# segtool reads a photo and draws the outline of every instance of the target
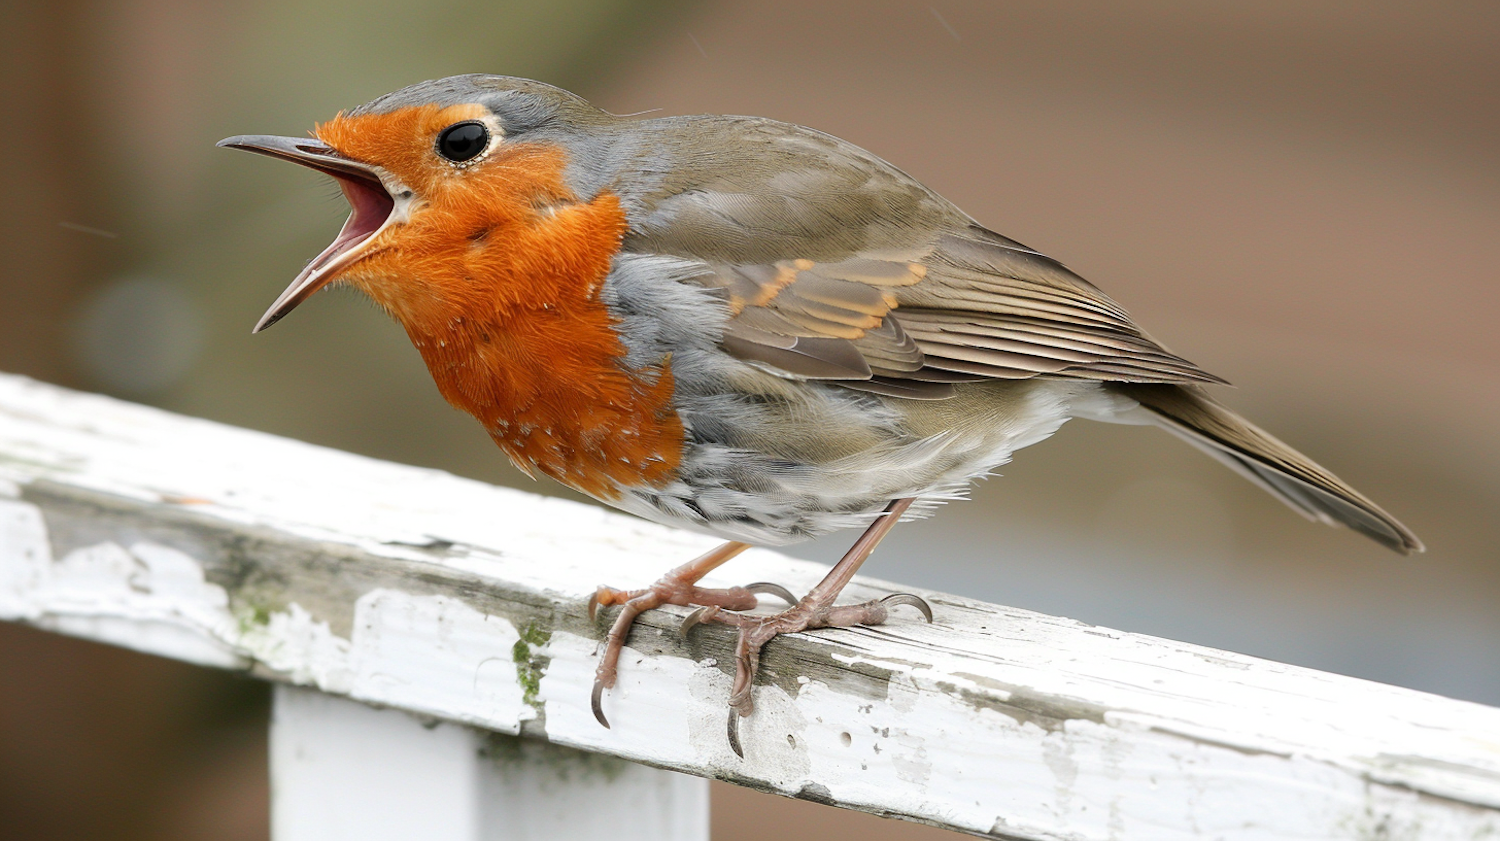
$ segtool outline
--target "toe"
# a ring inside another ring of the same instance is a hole
[[[772,595],[783,600],[790,606],[797,604],[798,600],[786,587],[772,582],[758,582],[747,585],[744,589],[751,593]]]
[[[691,612],[684,620],[679,629],[679,634],[682,638],[686,639],[690,631],[695,627],[711,620],[718,613],[719,608],[711,606],[709,607],[700,607]]]
[[[610,725],[602,709],[602,697],[605,687],[603,681],[596,678],[591,695],[591,703],[592,711],[597,721],[608,730]]]
[[[905,605],[917,608],[922,614],[929,625],[934,621],[933,612],[928,602],[915,594],[900,593],[890,595],[879,600],[883,604],[887,606]]]
[[[744,754],[739,735],[739,719],[742,717],[737,708],[731,707],[729,711],[727,726],[727,735],[729,744],[734,753],[742,759],[744,758]]]

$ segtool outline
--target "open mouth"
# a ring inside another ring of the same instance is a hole
[[[328,171],[329,175],[335,178],[351,208],[351,213],[334,241],[309,263],[303,273],[324,274],[330,267],[345,265],[353,260],[348,259],[360,245],[373,236],[383,227],[394,209],[394,201],[379,182],[368,178]]]
[[[220,141],[218,146],[237,148],[300,164],[324,173],[335,179],[351,208],[351,213],[334,241],[309,262],[263,316],[252,332],[260,332],[278,321],[337,275],[340,271],[365,255],[364,246],[391,222],[396,203],[383,184],[375,167],[343,157],[330,147],[314,139],[270,136],[236,136]]]

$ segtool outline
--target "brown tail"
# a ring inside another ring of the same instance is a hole
[[[1345,525],[1403,554],[1425,551],[1422,542],[1408,529],[1367,498],[1300,453],[1214,401],[1200,387],[1161,384],[1116,384],[1116,388],[1150,411],[1159,425],[1234,469],[1306,517],[1332,525]]]

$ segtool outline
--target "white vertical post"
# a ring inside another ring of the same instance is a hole
[[[375,709],[344,698],[280,684],[276,686],[271,735],[272,833],[274,841],[506,841],[594,837],[622,841],[705,841],[708,837],[708,780],[530,740],[496,735],[459,725],[427,722],[400,711]]]

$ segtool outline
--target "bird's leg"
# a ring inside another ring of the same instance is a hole
[[[647,589],[626,591],[601,586],[588,600],[588,614],[592,622],[600,606],[623,605],[608,634],[596,673],[592,696],[592,708],[597,720],[607,728],[609,724],[602,710],[602,693],[616,683],[618,662],[626,637],[633,622],[640,613],[667,604],[722,607],[734,610],[749,610],[757,606],[757,593],[776,595],[792,605],[796,600],[786,589],[777,584],[761,583],[722,589],[702,588],[695,585],[705,575],[749,548],[747,543],[731,541],[669,572]]]
[[[867,529],[844,556],[806,596],[790,608],[775,615],[758,617],[726,612],[716,605],[701,607],[685,620],[681,630],[684,635],[697,624],[712,622],[732,625],[740,629],[736,650],[736,674],[730,698],[728,733],[731,746],[738,755],[744,756],[738,737],[738,719],[753,712],[752,689],[762,647],[775,636],[809,629],[881,624],[886,620],[889,607],[900,604],[910,605],[921,611],[928,622],[932,621],[931,609],[922,598],[909,594],[896,594],[860,604],[835,606],[833,602],[864,561],[893,527],[914,500],[907,498],[893,501]]]

